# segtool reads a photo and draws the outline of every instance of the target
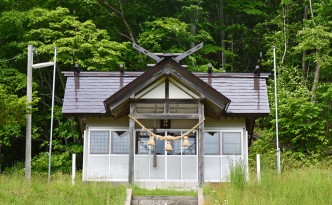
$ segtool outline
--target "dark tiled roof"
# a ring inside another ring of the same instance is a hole
[[[62,113],[70,115],[102,115],[106,113],[104,102],[108,98],[142,74],[144,72],[125,72],[123,75],[118,72],[81,72],[78,77],[71,72],[63,72],[67,79],[65,94]],[[231,102],[226,112],[226,115],[233,116],[240,116],[244,115],[249,116],[261,116],[269,114],[269,108],[267,92],[266,78],[268,78],[268,74],[261,74],[259,77],[250,73],[214,73],[210,74],[204,73],[193,73],[199,78],[226,97],[231,100]]]
[[[263,114],[267,114],[270,112],[269,108],[269,104],[268,100],[267,91],[266,79],[262,78],[258,78],[253,76],[249,77],[240,77],[240,74],[237,74],[237,77],[219,77],[215,78],[211,77],[199,77],[204,81],[228,98],[232,100],[227,110],[228,115],[254,114],[258,115]]]

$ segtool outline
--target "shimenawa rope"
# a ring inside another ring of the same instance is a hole
[[[134,120],[137,124],[141,126],[143,130],[144,130],[152,137],[158,140],[165,140],[169,141],[172,140],[176,140],[181,139],[187,136],[197,128],[200,124],[204,122],[205,118],[204,118],[188,131],[185,133],[179,136],[163,136],[155,134],[148,129],[134,117],[130,115],[128,115],[130,118]]]

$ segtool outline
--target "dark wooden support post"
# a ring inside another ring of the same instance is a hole
[[[128,179],[128,183],[131,184],[134,182],[134,153],[135,135],[135,122],[133,119],[129,118],[129,132],[130,136],[129,145],[129,162]],[[134,116],[134,111],[135,107],[133,103],[131,103],[130,106],[130,115]]]
[[[201,188],[204,182],[204,145],[203,141],[204,131],[204,126],[205,122],[201,123],[199,127],[198,138],[198,179],[199,185]],[[199,116],[199,121],[203,120],[204,116],[204,104],[202,103],[200,103],[198,108]]]
[[[169,74],[167,71],[166,75],[165,84],[165,107],[164,112],[165,114],[169,114],[170,113],[169,98]]]

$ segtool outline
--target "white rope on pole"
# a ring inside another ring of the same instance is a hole
[[[278,136],[278,106],[277,89],[277,82],[276,61],[276,49],[274,45],[273,49],[274,61],[274,85],[275,103],[275,108],[276,126],[276,140],[277,158],[277,163],[278,173],[280,176],[281,172],[280,157],[279,139]]]

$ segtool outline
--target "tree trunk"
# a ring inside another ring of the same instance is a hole
[[[283,64],[285,60],[288,46],[287,28],[288,20],[287,15],[288,9],[288,5],[284,5],[283,10],[283,25],[284,41],[284,50],[283,55],[281,60],[281,64]]]
[[[190,22],[191,20],[190,28],[191,26],[191,32],[192,36],[196,36],[197,32],[197,25],[196,25],[198,21],[198,12],[194,10],[192,10],[191,13]],[[195,42],[191,42],[190,48],[191,46],[191,48],[195,47]]]
[[[306,62],[306,58],[307,52],[305,49],[302,54],[302,68],[304,75],[306,72],[307,64]],[[305,4],[304,13],[304,19],[307,19],[308,10],[308,6],[306,5]]]
[[[219,17],[221,30],[220,33],[220,39],[222,51],[221,60],[221,66],[223,69],[226,63],[225,49],[225,30],[224,11],[224,0],[220,0],[219,3]]]
[[[129,36],[122,33],[119,33],[124,36],[133,42],[136,42],[130,26],[125,18],[123,9],[123,5],[122,0],[120,0],[118,1],[120,9],[116,9],[115,7],[110,5],[107,0],[97,0],[97,2],[109,11],[114,14],[115,14],[116,17],[123,21],[124,25],[126,26]]]
[[[313,1],[309,0],[310,10],[311,15],[311,19],[315,27],[316,27],[316,25],[314,19],[313,11],[312,6],[312,2]]]
[[[311,101],[314,101],[316,97],[316,91],[318,86],[320,73],[321,63],[321,59],[320,61],[321,55],[321,49],[317,49],[316,52],[316,62],[317,60],[316,64],[314,78],[314,80],[311,91],[312,93]]]
[[[195,36],[197,32],[197,30],[196,23],[195,23],[197,18],[196,14],[195,16],[192,16],[191,25],[191,32],[193,36]],[[191,48],[195,47],[195,42],[191,42]]]

